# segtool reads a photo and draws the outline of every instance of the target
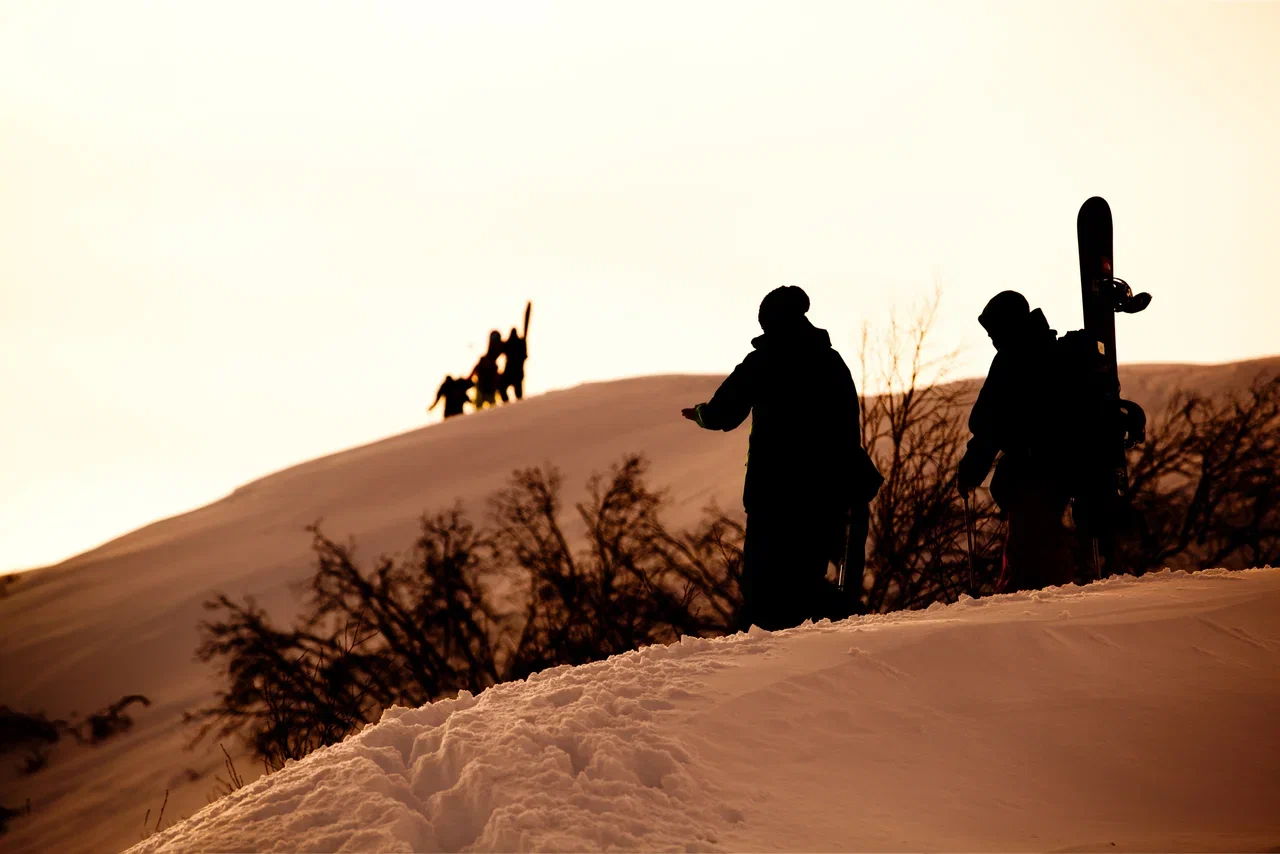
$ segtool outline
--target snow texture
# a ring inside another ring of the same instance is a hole
[[[1280,843],[1280,569],[1167,573],[974,600],[887,615],[650,647],[586,666],[561,668],[416,709],[392,708],[364,731],[237,791],[132,848],[133,853],[200,850],[276,851],[689,850],[1274,850]]]

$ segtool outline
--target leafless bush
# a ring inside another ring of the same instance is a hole
[[[884,335],[875,339],[864,326],[860,356],[863,369],[861,387],[886,389],[885,393],[861,398],[861,439],[886,480],[872,505],[867,566],[862,581],[861,610],[871,612],[923,607],[935,601],[952,601],[964,591],[972,595],[995,588],[999,573],[999,527],[996,511],[985,490],[977,490],[971,510],[976,538],[972,574],[970,570],[964,504],[955,487],[954,474],[968,437],[966,419],[973,388],[947,381],[955,354],[931,355],[930,336],[940,301],[936,294],[904,325],[894,317]]]
[[[668,532],[657,515],[664,498],[644,485],[645,462],[633,455],[614,468],[609,477],[593,476],[588,485],[589,499],[575,508],[586,529],[589,547],[577,556],[572,553],[559,523],[559,473],[535,468],[516,471],[511,485],[491,502],[503,559],[519,578],[527,579],[526,616],[507,665],[509,674],[517,678],[554,664],[581,663],[649,644],[675,641],[682,635],[704,636],[729,631],[737,605],[736,584],[740,550],[725,535],[741,532],[730,519],[711,517],[698,531],[678,535]]]
[[[1002,519],[985,489],[976,490],[971,515],[975,538],[970,569],[963,502],[954,485],[954,473],[968,437],[966,422],[974,386],[945,382],[952,357],[930,358],[928,340],[938,303],[936,296],[904,326],[894,321],[881,341],[863,331],[863,388],[872,383],[891,392],[862,398],[862,439],[887,480],[872,507],[869,558],[862,591],[862,606],[867,612],[924,607],[934,601],[953,601],[962,591],[975,595],[1001,590]],[[1212,398],[1189,392],[1179,393],[1149,426],[1146,443],[1130,451],[1132,522],[1119,538],[1117,570],[1139,574],[1153,569],[1261,566],[1280,562],[1280,376],[1260,376],[1246,392]],[[1080,543],[1080,578],[1090,578],[1087,543]]]
[[[199,735],[246,733],[253,749],[271,768],[342,738],[390,705],[418,705],[462,689],[477,690],[495,682],[496,672],[489,637],[491,614],[480,593],[491,543],[455,510],[420,519],[420,535],[406,557],[381,556],[370,570],[359,567],[352,546],[333,542],[311,526],[316,567],[310,583],[304,616],[290,629],[278,629],[251,599],[239,604],[220,594],[205,605],[219,617],[202,623],[198,659],[221,662],[226,687],[214,705],[186,715],[187,721],[200,724]]]
[[[1186,391],[1175,396],[1149,431],[1146,444],[1130,453],[1131,491],[1135,514],[1135,536],[1124,545],[1127,564],[1139,571],[1164,567],[1189,569],[1215,567],[1239,568],[1280,564],[1280,376],[1259,376],[1246,391],[1212,399]]]
[[[69,719],[50,719],[42,712],[22,712],[6,706],[0,706],[0,755],[16,752],[23,754],[18,771],[25,775],[35,774],[48,766],[52,750],[64,736],[70,736],[81,745],[96,745],[130,728],[134,721],[125,711],[133,704],[151,705],[149,699],[141,694],[126,695],[114,703],[91,714],[84,721],[76,721],[73,714]],[[24,809],[16,810],[0,806],[0,835],[7,831],[7,819],[29,814],[32,808],[29,798]]]
[[[590,479],[588,500],[575,507],[588,532],[587,548],[574,553],[561,527],[560,475],[553,467],[522,469],[491,502],[493,529],[475,528],[458,509],[422,519],[420,537],[408,557],[382,556],[368,570],[358,565],[352,545],[339,545],[312,527],[316,563],[303,616],[289,629],[278,629],[251,599],[239,604],[220,594],[205,605],[216,616],[202,623],[198,658],[220,665],[226,685],[212,705],[186,715],[202,735],[241,733],[270,768],[342,738],[391,705],[418,705],[560,664],[577,664],[682,635],[709,635],[727,632],[736,616],[741,527],[714,513],[693,532],[670,532],[658,518],[664,497],[644,486],[645,461],[632,455],[606,475]]]

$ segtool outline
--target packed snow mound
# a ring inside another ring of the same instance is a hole
[[[202,850],[272,851],[691,850],[1275,850],[1280,838],[1280,569],[1167,573],[987,598],[908,612],[651,647],[580,667],[565,667],[416,709],[389,708],[375,726],[244,787],[131,849],[135,852]]]

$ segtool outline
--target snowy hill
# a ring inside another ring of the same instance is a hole
[[[135,847],[134,852],[206,850],[410,851],[509,850],[1122,850],[1273,850],[1280,841],[1280,624],[1280,568],[1239,572],[1168,573],[975,600],[929,610],[652,647],[581,667],[566,667],[417,709],[392,708],[374,726],[230,795]]]
[[[552,462],[564,470],[566,507],[579,498],[586,475],[606,468],[627,452],[641,451],[652,460],[650,483],[669,489],[673,504],[669,522],[690,522],[710,499],[733,511],[738,508],[748,430],[725,435],[698,430],[679,417],[679,408],[707,398],[719,377],[661,376],[591,384],[532,398],[511,406],[439,424],[316,460],[263,478],[200,510],[150,525],[54,567],[25,574],[0,601],[0,704],[62,716],[76,710],[83,715],[130,692],[152,698],[151,708],[131,710],[137,726],[97,748],[58,747],[47,769],[30,777],[15,776],[11,762],[0,768],[0,805],[20,805],[30,797],[33,813],[15,820],[3,842],[8,850],[115,851],[137,840],[145,810],[157,811],[168,790],[166,821],[193,813],[206,803],[221,771],[221,753],[210,743],[189,752],[180,713],[209,701],[216,686],[207,669],[193,660],[202,603],[215,591],[252,596],[284,617],[292,613],[295,597],[289,585],[307,575],[313,563],[304,526],[321,519],[326,532],[340,540],[353,535],[366,559],[410,544],[419,514],[462,501],[476,517],[484,515],[484,499],[518,467]],[[1280,370],[1280,358],[1219,366],[1139,365],[1121,369],[1126,394],[1155,410],[1176,386],[1208,392],[1245,385],[1259,370]]]

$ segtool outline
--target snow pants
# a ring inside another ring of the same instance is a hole
[[[506,401],[506,389],[511,388],[516,400],[523,400],[523,382],[524,380],[523,369],[518,371],[509,371],[503,374],[501,381],[504,395],[503,399]]]
[[[772,509],[748,513],[744,549],[742,583],[743,605],[738,628],[744,631],[753,624],[770,631],[796,626],[805,620],[828,616],[835,588],[825,579],[838,520],[831,518],[832,514],[795,509]]]
[[[1072,538],[1063,523],[1067,500],[1041,484],[1022,484],[1007,507],[1007,530],[1004,554],[1006,583],[1004,591],[1039,589],[1075,582],[1076,571]]]

